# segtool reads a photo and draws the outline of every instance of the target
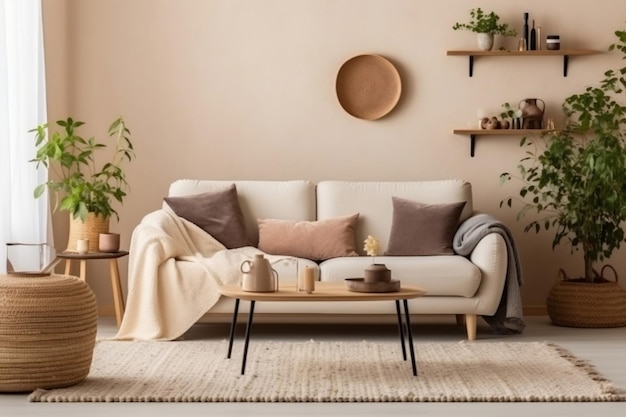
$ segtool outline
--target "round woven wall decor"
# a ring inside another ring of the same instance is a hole
[[[394,65],[384,57],[377,55],[360,55],[350,59],[343,64],[339,70],[336,81],[336,91],[339,102],[345,111],[357,118],[368,120],[376,120],[388,114],[397,104],[401,95],[402,85],[399,73]]]
[[[76,277],[64,275],[55,275],[39,277],[11,275],[0,277],[0,392],[19,392],[32,391],[39,388],[48,389],[73,385],[85,379],[89,372],[96,338],[98,316],[95,296],[87,284]]]

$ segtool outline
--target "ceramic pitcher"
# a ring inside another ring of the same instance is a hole
[[[264,258],[264,254],[256,254],[253,260],[246,260],[241,264],[240,269],[243,274],[241,284],[242,290],[254,292],[273,292],[278,291],[278,272],[272,268],[268,260]]]
[[[519,108],[522,112],[523,124],[523,129],[541,129],[543,124],[543,119],[545,107],[545,103],[542,99],[536,98],[527,98],[519,102]]]

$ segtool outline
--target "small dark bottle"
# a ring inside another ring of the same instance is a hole
[[[523,36],[526,44],[526,50],[530,49],[529,48],[529,27],[528,23],[529,13],[525,11],[524,16]]]
[[[536,35],[535,22],[533,18],[533,20],[532,27],[530,31],[529,46],[529,50],[537,50],[537,39]]]

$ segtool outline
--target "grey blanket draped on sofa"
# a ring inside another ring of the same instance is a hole
[[[502,236],[506,244],[508,263],[504,288],[501,300],[496,312],[493,316],[482,316],[497,334],[521,334],[525,326],[523,315],[520,287],[523,283],[523,279],[519,255],[511,233],[507,226],[487,214],[478,214],[468,219],[461,224],[454,237],[453,248],[458,255],[469,256],[480,240],[489,233],[497,233]]]

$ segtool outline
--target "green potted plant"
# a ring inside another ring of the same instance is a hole
[[[516,36],[517,32],[506,23],[500,23],[500,17],[494,12],[485,13],[481,8],[470,9],[470,14],[471,20],[467,23],[456,23],[452,26],[453,30],[468,30],[478,34],[478,45],[481,50],[492,50],[494,43],[494,35],[498,34],[507,37],[512,36]]]
[[[65,120],[60,120],[55,123],[60,129],[47,135],[48,124],[40,125],[30,131],[35,133],[36,157],[30,161],[47,167],[51,172],[48,181],[36,187],[34,191],[34,197],[38,198],[42,196],[46,188],[54,195],[54,210],[68,211],[70,215],[70,234],[67,251],[76,251],[76,239],[89,239],[89,252],[97,250],[98,233],[108,233],[110,216],[114,215],[119,219],[118,212],[111,206],[114,201],[122,203],[128,189],[128,185],[123,167],[123,162],[130,162],[134,156],[133,146],[129,137],[130,133],[122,117],[115,119],[108,129],[108,135],[114,146],[114,151],[110,160],[99,165],[96,160],[97,152],[107,149],[107,144],[92,137],[85,139],[76,132],[85,122],[75,120],[70,117]]]
[[[534,212],[539,215],[526,225],[525,231],[554,230],[553,248],[563,241],[570,242],[572,252],[581,250],[584,261],[584,276],[569,280],[561,269],[561,279],[552,289],[548,298],[548,311],[554,324],[582,327],[626,326],[626,291],[614,282],[602,277],[606,264],[599,274],[593,266],[611,257],[612,253],[626,240],[622,224],[626,219],[626,75],[626,66],[619,69],[606,71],[599,85],[587,87],[584,92],[567,97],[562,106],[568,120],[563,129],[546,133],[537,139],[523,138],[519,146],[530,147],[518,167],[521,186],[519,196],[523,203],[517,219]],[[620,50],[626,60],[626,31],[615,31],[618,41],[609,47],[609,51]],[[514,178],[508,172],[500,175],[502,184]],[[513,198],[509,197],[499,204],[512,206]],[[601,293],[618,300],[599,298]],[[576,305],[570,305],[565,298],[569,298]]]

